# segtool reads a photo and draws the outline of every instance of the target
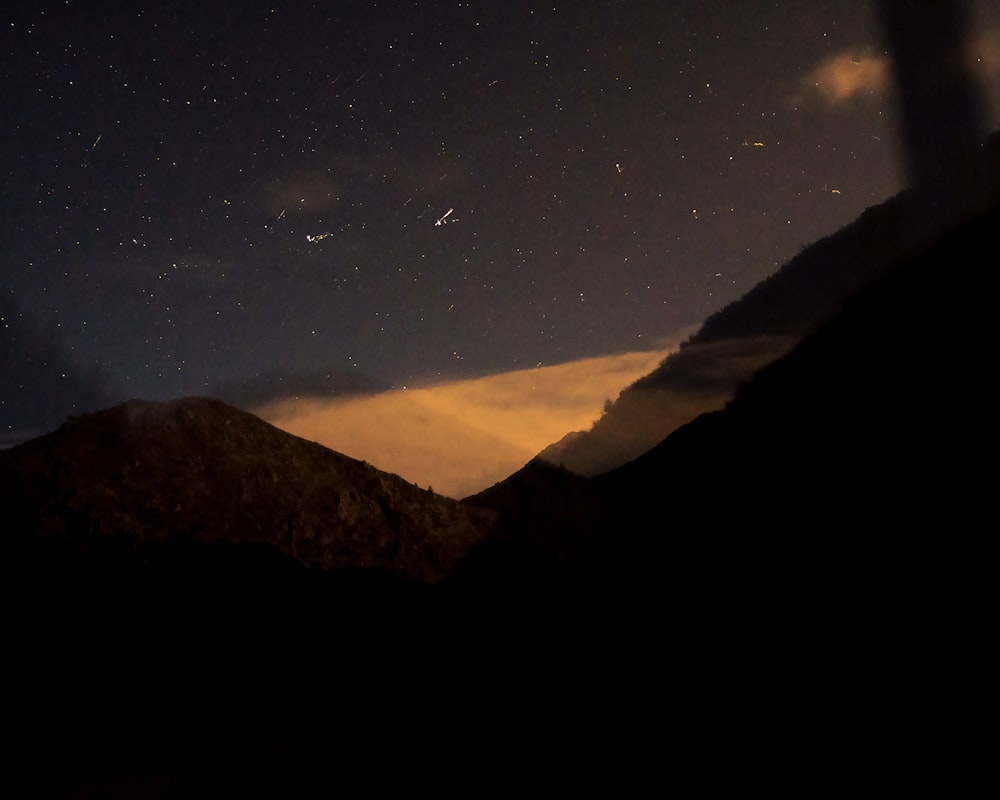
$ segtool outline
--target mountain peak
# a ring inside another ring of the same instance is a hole
[[[182,537],[195,542],[268,545],[310,567],[324,570],[377,568],[429,583],[439,580],[489,527],[489,517],[362,462],[282,431],[255,416],[213,399],[193,397],[163,402],[132,400],[106,410],[70,418],[59,430],[0,453],[0,500],[24,521],[24,531],[44,541],[90,546],[99,541],[131,547]]]

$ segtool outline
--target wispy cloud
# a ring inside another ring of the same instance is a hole
[[[813,67],[802,81],[801,91],[792,102],[818,101],[833,106],[857,98],[881,97],[891,80],[891,61],[886,55],[865,55],[855,52],[843,51],[823,60]]]
[[[984,85],[992,88],[991,94],[995,103],[1000,95],[1000,28],[993,28],[982,33],[978,36],[969,58],[972,71]]]
[[[588,429],[600,415],[606,400],[615,398],[623,388],[654,369],[673,348],[596,358],[413,389],[340,400],[310,399],[282,402],[255,410],[258,415],[280,428],[403,477],[453,498],[475,493],[510,475],[546,447],[572,430]]]
[[[291,215],[304,213],[313,214],[321,214],[336,208],[340,201],[338,185],[326,175],[300,171],[281,180],[274,179],[264,187],[264,207],[269,215],[276,216],[283,213]]]
[[[844,50],[823,59],[813,66],[801,81],[800,90],[792,98],[792,104],[819,102],[831,106],[837,106],[851,100],[881,99],[890,87],[892,79],[892,61],[888,55],[875,52],[869,47],[859,47],[853,50]],[[966,49],[965,63],[970,74],[983,84],[992,85],[1000,78],[1000,29],[991,29],[979,32]]]

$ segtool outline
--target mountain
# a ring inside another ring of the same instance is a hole
[[[995,417],[987,401],[992,383],[993,297],[978,288],[1000,261],[1000,205],[947,233],[941,240],[892,269],[846,301],[842,308],[784,357],[765,367],[739,388],[723,410],[705,413],[635,460],[594,479],[603,490],[627,497],[651,512],[669,492],[672,527],[689,531],[750,529],[757,520],[771,536],[809,537],[847,548],[848,543],[885,546],[898,558],[922,536],[959,538],[977,528],[988,497],[988,480],[979,459],[991,451]]]
[[[451,578],[501,594],[513,563],[542,608],[558,608],[563,629],[577,621],[594,646],[573,661],[580,665],[588,653],[613,652],[624,667],[607,671],[614,690],[646,710],[681,740],[706,742],[699,750],[738,764],[741,778],[766,762],[768,777],[805,781],[832,773],[878,772],[944,790],[977,780],[962,776],[962,765],[985,754],[974,719],[993,680],[987,632],[992,629],[992,458],[996,445],[996,413],[991,404],[995,298],[983,288],[1000,261],[999,201],[894,266],[856,293],[788,353],[749,378],[722,409],[701,414],[634,461],[590,479],[539,460],[469,501],[497,510],[508,530],[477,545]],[[722,769],[715,757],[698,774]],[[566,519],[552,510],[571,508]]]
[[[131,550],[182,538],[194,543],[267,546],[308,568],[322,570],[377,569],[431,584],[446,575],[460,556],[489,529],[488,517],[360,462],[283,432],[256,417],[215,400],[190,398],[160,403],[133,400],[113,408],[72,418],[55,432],[0,453],[0,503],[24,533],[24,540],[87,549],[110,547]]]
[[[3,510],[2,558],[7,605],[7,722],[20,732],[5,754],[16,767],[15,785],[35,796],[83,796],[81,786],[107,797],[107,782],[139,775],[142,792],[120,796],[152,796],[157,780],[167,780],[176,796],[202,796],[220,773],[238,781],[222,793],[255,791],[253,774],[282,796],[304,778],[331,779],[313,770],[337,752],[339,775],[365,762],[365,741],[377,734],[385,747],[394,734],[376,730],[382,720],[414,713],[425,696],[403,686],[423,686],[441,712],[452,688],[434,683],[449,674],[432,656],[439,637],[431,590],[494,525],[494,514],[474,509],[285,432],[215,399],[189,398],[166,402],[134,401],[71,419],[49,434],[0,452],[0,506]],[[314,715],[331,722],[314,731]]]
[[[976,707],[988,679],[982,658],[983,632],[994,624],[987,588],[992,584],[992,475],[988,465],[996,446],[996,414],[991,405],[995,299],[982,285],[1000,262],[1000,203],[957,227],[865,288],[786,356],[758,372],[723,410],[703,414],[636,460],[593,480],[592,493],[605,497],[607,527],[633,580],[663,580],[672,586],[668,593],[725,640],[720,647],[744,664],[757,663],[756,684],[789,699],[788,712],[806,697],[826,733],[841,725],[859,747],[877,746],[884,733],[860,729],[854,721],[879,719],[893,733],[885,755],[901,764],[932,757],[941,769],[919,770],[924,779],[949,786],[955,765],[978,747],[976,734],[966,734],[965,709]]]
[[[606,605],[655,606],[673,595],[700,596],[697,616],[722,611],[739,594],[765,618],[792,624],[790,615],[807,614],[842,593],[836,582],[850,581],[856,596],[845,601],[854,612],[893,587],[924,597],[892,563],[933,571],[929,553],[936,549],[946,573],[932,579],[943,586],[972,564],[961,563],[962,546],[975,552],[979,542],[961,539],[979,527],[988,491],[978,457],[992,450],[993,415],[988,406],[994,297],[982,287],[1000,260],[1000,135],[990,141],[994,196],[977,195],[959,202],[960,187],[940,184],[903,194],[803,254],[788,268],[706,323],[701,334],[620,397],[618,409],[634,411],[636,420],[614,419],[603,432],[639,422],[646,440],[656,436],[655,420],[678,420],[677,409],[655,405],[682,397],[685,421],[628,462],[588,478],[542,454],[505,480],[464,501],[497,512],[500,529],[461,561],[452,580],[499,588],[513,563],[540,588],[560,581],[592,593],[598,585]],[[762,358],[781,349],[753,344],[778,331],[804,331],[784,355]],[[614,437],[599,454],[624,458],[623,442]],[[832,279],[841,256],[851,281]],[[699,412],[697,400],[711,398],[718,407]],[[777,604],[795,598],[788,609],[764,604],[766,594]],[[790,301],[801,291],[807,314]],[[879,264],[873,275],[855,264]],[[834,283],[846,293],[829,300]],[[823,318],[807,326],[823,305]],[[732,384],[728,400],[721,387]]]
[[[958,222],[984,212],[995,199],[1000,183],[1000,132],[988,139],[978,155],[976,182],[947,177],[904,192],[861,215],[855,222],[806,248],[772,276],[706,320],[697,333],[663,361],[658,369],[626,388],[589,431],[573,433],[542,451],[540,457],[583,475],[598,475],[628,462],[652,448],[674,430],[705,412],[720,409],[733,397],[738,386],[765,365],[787,353],[824,320],[830,318],[853,293],[936,241]]]
[[[616,552],[631,565],[623,573],[633,577],[652,563],[654,573],[680,556],[721,575],[725,560],[738,572],[752,567],[770,575],[805,553],[817,569],[856,571],[845,562],[867,552],[880,559],[898,558],[928,530],[937,537],[975,531],[989,493],[980,459],[991,452],[995,421],[987,399],[991,393],[993,297],[981,287],[1000,260],[1000,195],[990,208],[947,230],[938,240],[887,268],[848,298],[787,354],[766,365],[734,389],[734,396],[720,409],[702,413],[632,461],[589,479],[539,457],[504,481],[464,501],[497,511],[505,538],[530,554],[528,543],[550,543],[533,551],[554,565],[563,552],[592,553],[598,563],[609,564]]]

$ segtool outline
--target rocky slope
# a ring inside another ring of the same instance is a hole
[[[193,542],[268,546],[309,568],[324,570],[378,569],[430,584],[447,575],[457,560],[490,529],[490,517],[417,487],[400,478],[281,431],[253,416],[214,400],[192,398],[160,403],[134,400],[108,410],[72,418],[57,431],[0,453],[0,502],[14,529],[8,536],[83,549],[113,546],[127,549],[184,538]]]

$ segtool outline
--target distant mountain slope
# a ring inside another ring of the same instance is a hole
[[[108,410],[72,418],[59,430],[0,453],[0,505],[17,524],[7,536],[80,548],[119,545],[126,548],[181,538],[194,542],[267,545],[310,568],[326,570],[375,568],[429,583],[440,579],[489,526],[489,518],[368,465],[286,433],[251,415],[214,400],[192,398],[163,403],[132,401]]]
[[[768,608],[779,619],[807,613],[813,603],[841,603],[861,615],[863,604],[894,590],[912,592],[914,604],[955,589],[955,575],[975,572],[984,561],[982,529],[990,496],[988,460],[995,446],[995,411],[991,407],[995,298],[982,287],[1000,260],[1000,197],[991,209],[948,231],[939,240],[893,267],[842,303],[840,309],[788,353],[749,378],[722,409],[701,414],[635,460],[599,476],[585,479],[536,458],[514,476],[465,501],[496,510],[518,552],[553,566],[574,552],[586,584],[608,583],[612,571],[623,576],[611,594],[663,582],[664,591],[708,593],[727,603],[765,597],[792,599],[806,610]],[[466,562],[489,580],[495,573],[481,545]],[[552,509],[571,508],[561,519]]]
[[[626,499],[638,519],[669,502],[672,532],[683,535],[705,531],[749,531],[759,523],[757,543],[776,535],[801,537],[800,547],[832,547],[829,559],[855,545],[870,553],[881,547],[886,558],[900,558],[924,535],[961,538],[974,531],[989,498],[988,475],[981,458],[992,453],[996,416],[987,399],[991,395],[995,299],[980,287],[1000,262],[1000,208],[964,224],[849,299],[840,310],[786,356],[759,371],[723,410],[704,414],[637,459],[594,480],[595,489]],[[941,541],[941,557],[951,548]]]
[[[977,726],[968,724],[994,680],[987,633],[995,626],[994,486],[991,460],[997,448],[994,379],[996,298],[986,287],[1000,260],[1000,203],[992,212],[966,222],[857,293],[787,355],[757,372],[722,410],[702,414],[630,464],[593,478],[576,477],[536,460],[507,481],[469,500],[497,509],[514,524],[503,541],[491,539],[473,549],[444,584],[489,585],[501,597],[513,564],[542,601],[530,610],[553,630],[564,631],[575,622],[596,647],[582,652],[573,665],[601,655],[629,653],[628,670],[618,687],[671,684],[664,695],[685,720],[683,736],[702,719],[740,726],[736,749],[766,760],[780,740],[780,770],[797,750],[805,760],[824,749],[867,762],[867,753],[899,763],[902,775],[919,762],[935,765],[919,778],[946,791],[983,742]],[[549,510],[566,505],[575,510],[564,526]],[[562,613],[545,618],[536,609],[546,604]],[[508,606],[528,592],[506,592]]]
[[[854,223],[812,245],[742,297],[706,320],[701,329],[651,373],[623,391],[607,412],[589,431],[573,433],[543,451],[540,457],[586,476],[605,472],[640,456],[677,428],[705,412],[722,408],[739,386],[763,366],[790,351],[801,339],[837,310],[850,294],[939,238],[951,226],[986,209],[1000,191],[1000,134],[994,134],[983,149],[981,168],[987,193],[967,191],[965,185],[942,182],[903,193],[865,212]]]
[[[8,599],[6,680],[15,690],[5,707],[6,720],[20,735],[7,749],[13,772],[7,782],[36,797],[106,796],[78,787],[146,775],[146,793],[121,791],[121,796],[195,796],[268,793],[287,797],[304,771],[284,773],[279,787],[203,785],[200,768],[264,776],[300,744],[323,755],[302,761],[315,780],[332,779],[386,742],[394,721],[436,718],[429,710],[409,711],[423,702],[439,713],[449,685],[456,671],[431,661],[434,628],[429,616],[433,587],[491,528],[494,515],[418,488],[398,477],[289,434],[216,400],[190,398],[162,403],[135,401],[71,419],[57,431],[0,452],[3,576]],[[178,784],[171,792],[152,792],[156,780]]]

